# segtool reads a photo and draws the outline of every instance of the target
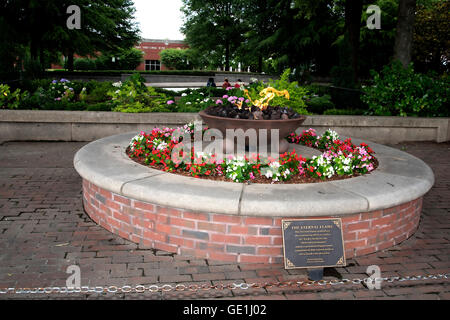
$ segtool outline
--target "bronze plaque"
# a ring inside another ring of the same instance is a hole
[[[330,219],[282,219],[282,226],[284,259],[285,269],[308,268],[317,268],[341,266],[345,266],[346,262],[343,237],[342,232],[342,221],[338,218]]]

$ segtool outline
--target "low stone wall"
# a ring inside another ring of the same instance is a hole
[[[239,79],[247,83],[253,78],[266,82],[267,80],[279,78],[276,76],[271,76],[263,74],[243,73],[232,73],[212,72],[201,75],[152,74],[144,73],[140,73],[148,83],[184,83],[195,82],[202,83],[205,85],[210,77],[214,77],[216,83],[221,85],[226,77],[231,82],[235,82]],[[76,72],[72,73],[53,71],[47,75],[55,79],[64,78],[69,80],[90,81],[92,80],[97,81],[111,81],[115,82],[120,81],[124,81],[131,76],[131,73],[120,73],[112,74],[107,72],[103,74],[100,72],[96,73],[92,72]]]
[[[0,143],[6,141],[92,141],[115,134],[130,132],[146,131],[156,127],[170,126],[169,127],[179,126],[195,120],[201,121],[197,113],[161,113],[129,114],[109,112],[55,111],[30,111],[0,110]],[[312,127],[321,132],[329,128],[333,129],[343,136],[351,136],[357,138],[365,139],[380,143],[397,143],[409,141],[432,141],[441,142],[450,141],[450,118],[377,117],[357,116],[309,116],[298,131]]]
[[[282,218],[228,215],[213,213],[203,213],[153,204],[122,196],[101,188],[86,180],[83,180],[83,195],[84,207],[89,216],[98,224],[111,232],[140,245],[192,257],[244,263],[283,263],[283,255],[281,222]],[[422,197],[412,201],[386,209],[343,216],[336,216],[342,219],[345,255],[347,259],[376,252],[396,245],[410,237],[415,231],[419,223],[422,206]],[[324,216],[319,218],[331,218],[335,216]]]
[[[365,175],[343,180],[304,184],[246,184],[193,178],[161,171],[138,164],[129,158],[125,152],[134,133],[111,136],[89,143],[78,151],[74,158],[74,167],[83,179],[83,201],[86,212],[95,222],[112,232],[141,245],[193,257],[240,262],[281,263],[282,255],[281,219],[341,218],[343,225],[344,246],[347,258],[369,254],[395,245],[411,236],[417,228],[420,218],[423,197],[434,184],[434,175],[431,169],[421,160],[397,149],[366,141],[375,152],[379,165],[375,171]],[[297,145],[290,145],[299,155],[306,147],[296,150]],[[354,139],[354,143],[359,144],[362,140]]]

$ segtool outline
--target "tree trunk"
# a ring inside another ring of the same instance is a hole
[[[225,47],[225,71],[229,71],[230,69],[230,44],[229,40],[226,40]]]
[[[37,41],[33,39],[30,42],[30,56],[32,60],[37,60],[38,58],[38,53],[39,49],[38,48]]]
[[[360,36],[361,19],[362,15],[362,9],[363,5],[362,0],[345,0],[345,30],[348,35],[348,39],[350,48],[351,56],[351,64],[353,72],[353,79],[355,83],[357,83],[358,75],[359,58]]]
[[[398,21],[397,23],[395,43],[394,48],[394,59],[400,61],[405,68],[406,68],[411,61],[412,50],[413,36],[413,31],[415,15],[416,4],[416,0],[400,0],[399,3]]]
[[[74,71],[74,55],[73,50],[69,50],[67,56],[67,69],[70,71]]]

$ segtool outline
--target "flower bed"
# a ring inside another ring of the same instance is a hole
[[[280,155],[279,159],[263,158],[258,154],[253,154],[249,156],[231,156],[221,159],[216,155],[197,152],[192,147],[189,155],[181,148],[183,145],[182,134],[187,134],[194,138],[194,125],[190,124],[175,129],[167,128],[160,129],[156,128],[149,133],[141,132],[132,139],[126,151],[129,157],[142,164],[165,171],[202,178],[240,182],[267,183],[307,183],[349,178],[372,172],[377,166],[377,160],[373,155],[373,151],[368,145],[363,143],[357,146],[352,143],[351,139],[341,140],[336,132],[329,129],[322,136],[318,136],[314,129],[305,130],[300,136],[293,133],[286,138],[288,142],[316,148],[323,151],[322,155],[306,159],[294,151]],[[174,152],[178,157],[173,157]]]

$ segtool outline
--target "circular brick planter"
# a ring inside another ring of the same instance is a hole
[[[95,141],[82,148],[76,155],[74,161],[75,168],[83,178],[83,197],[85,210],[94,221],[111,232],[141,245],[183,255],[216,260],[259,263],[282,263],[281,218],[316,218],[338,217],[342,219],[346,257],[350,258],[375,252],[396,245],[412,235],[419,224],[423,196],[433,185],[434,177],[430,168],[422,161],[406,153],[379,144],[369,143],[376,153],[379,164],[378,169],[369,175],[338,181],[311,184],[287,185],[248,185],[191,178],[163,172],[139,165],[128,158],[124,151],[134,134],[123,134]]]

